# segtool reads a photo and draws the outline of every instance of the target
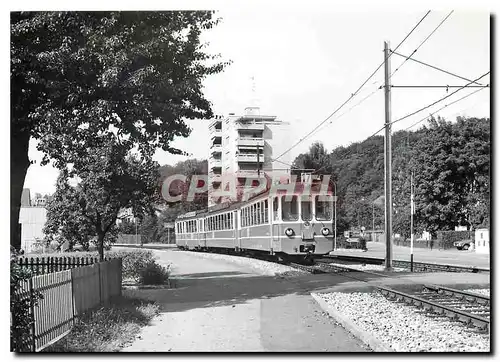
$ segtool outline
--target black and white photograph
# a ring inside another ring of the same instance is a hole
[[[355,1],[350,4],[259,2],[201,2],[200,8],[174,1],[142,9],[146,4],[92,4],[69,10],[59,5],[15,4],[2,15],[10,20],[10,35],[4,23],[5,53],[9,42],[10,85],[4,84],[10,101],[10,133],[5,132],[4,153],[10,154],[10,174],[3,235],[10,235],[10,322],[10,355],[14,358],[40,352],[55,356],[68,352],[155,352],[179,354],[224,352],[297,353],[365,358],[366,353],[470,352],[492,355],[491,286],[493,165],[492,80],[496,16],[488,7],[466,8],[447,3],[419,7]]]

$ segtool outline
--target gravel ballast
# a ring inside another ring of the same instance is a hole
[[[357,264],[349,264],[333,263],[329,263],[329,264],[334,266],[343,267],[360,270],[361,271],[384,271],[386,266],[382,265],[377,265],[367,264],[363,265]],[[392,271],[395,272],[402,272],[409,271],[406,269],[397,267],[393,267]]]
[[[340,313],[346,318],[350,320],[361,329],[369,333],[392,350],[399,352],[490,352],[490,342],[489,335],[485,333],[477,333],[458,322],[454,322],[445,317],[432,316],[413,307],[390,301],[377,292],[367,293],[328,293],[318,294],[330,307]]]
[[[490,289],[467,289],[466,292],[469,292],[483,295],[490,296]]]
[[[307,272],[293,268],[288,266],[252,258],[221,254],[216,254],[199,252],[183,251],[189,253],[197,257],[215,260],[219,260],[252,268],[257,273],[262,275],[275,276],[283,275],[290,276],[307,274]]]

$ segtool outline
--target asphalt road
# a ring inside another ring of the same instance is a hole
[[[162,351],[235,352],[362,352],[370,350],[325,314],[309,294],[312,290],[324,288],[336,283],[334,277],[311,275],[281,278],[256,274],[255,270],[248,267],[219,260],[204,259],[181,251],[166,250],[154,252],[158,255],[160,262],[173,265],[173,276],[176,280],[175,288],[158,290],[127,290],[123,294],[154,300],[161,305],[161,313],[151,324],[143,329],[140,336],[129,346],[123,349],[123,352],[135,351],[148,352]],[[338,276],[338,283],[346,282],[345,278]]]

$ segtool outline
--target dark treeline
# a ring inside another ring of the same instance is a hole
[[[418,233],[424,230],[434,233],[438,230],[453,230],[456,226],[463,225],[471,229],[480,226],[489,226],[490,192],[490,119],[464,118],[459,117],[456,122],[451,123],[441,118],[430,119],[428,125],[416,131],[397,131],[392,135],[393,230],[407,238],[410,231],[410,173],[414,173],[415,206],[416,210],[414,225]],[[384,136],[375,136],[365,141],[335,148],[332,152],[328,153],[321,143],[316,143],[311,146],[309,152],[298,156],[295,160],[293,167],[314,169],[317,174],[331,174],[336,183],[338,199],[337,210],[339,231],[363,226],[371,230],[373,222],[376,228],[384,228]]]

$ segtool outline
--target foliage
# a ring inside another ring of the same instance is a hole
[[[62,170],[53,199],[49,204],[48,209],[46,233],[52,236],[61,233],[71,240],[82,238],[78,233],[84,233],[86,237],[93,237],[102,259],[104,246],[114,242],[117,233],[116,223],[120,210],[130,208],[135,216],[141,217],[147,212],[152,213],[151,206],[154,202],[158,175],[156,162],[130,155],[120,141],[111,136],[102,138],[86,156],[74,163],[72,170]],[[69,186],[69,176],[77,176],[80,181],[76,187]]]
[[[455,226],[466,225],[471,229],[489,225],[490,195],[490,119],[464,118],[458,117],[455,123],[448,122],[440,118],[429,118],[429,125],[416,131],[397,131],[392,135],[393,215],[393,231],[407,238],[410,236],[410,173],[414,171],[415,210],[414,221],[415,234],[425,230],[434,235],[439,230],[453,230]],[[377,202],[384,193],[384,136],[376,136],[367,140],[335,148],[330,154],[329,163],[325,162],[324,149],[321,144],[315,144],[308,153],[299,155],[294,162],[294,166],[315,168],[317,173],[330,173],[336,183],[337,195],[337,223],[339,233],[346,230],[363,226],[370,230],[374,220],[376,229],[384,226],[384,202]]]
[[[300,175],[300,171],[296,172],[295,173],[293,169],[310,169],[315,170],[315,173],[324,174],[329,174],[331,170],[331,166],[329,156],[323,144],[319,142],[314,142],[310,147],[308,153],[301,154],[297,157],[292,165],[292,173]]]
[[[125,219],[121,221],[117,228],[117,232],[121,234],[135,234],[136,232],[136,226],[135,222],[130,221],[126,219]]]
[[[208,202],[208,190],[202,193],[196,194],[192,201],[186,201],[193,176],[198,175],[208,175],[208,160],[188,159],[189,160],[179,162],[173,166],[168,165],[164,165],[159,168],[160,178],[164,194],[169,193],[171,197],[182,195],[181,200],[175,203],[168,203],[165,209],[169,210],[164,215],[170,215],[167,221],[174,221],[178,215],[191,211],[207,208]],[[186,177],[186,181],[176,180],[170,183],[168,190],[166,188],[167,184],[165,182],[169,177],[175,175],[182,175]]]
[[[164,284],[168,281],[170,274],[169,267],[165,268],[165,267],[153,261],[147,264],[145,268],[140,271],[140,275],[139,282],[144,285],[159,285]]]
[[[152,319],[159,313],[159,306],[155,303],[133,298],[121,297],[116,297],[108,304],[91,311],[85,313],[79,317],[71,331],[67,336],[45,349],[44,352],[117,352],[121,350],[125,344],[133,340],[135,336],[139,334],[142,327],[147,326]]]
[[[424,127],[425,136],[421,138],[412,151],[412,166],[415,170],[415,198],[417,215],[420,225],[427,230],[435,234],[438,230],[453,230],[455,226],[466,225],[470,228],[474,228],[489,218],[490,126],[490,119],[478,119],[474,118],[466,119],[459,117],[456,123],[452,124],[440,118],[430,120],[429,128]]]
[[[12,242],[17,244],[17,228],[22,187],[29,164],[28,151],[30,138],[38,140],[37,149],[45,154],[41,165],[53,160],[57,168],[61,169],[86,157],[87,152],[95,148],[101,137],[116,134],[121,138],[123,148],[128,151],[136,147],[143,157],[151,159],[157,148],[179,155],[182,151],[171,145],[175,137],[187,137],[191,131],[185,123],[185,119],[210,119],[213,115],[210,102],[203,95],[203,80],[208,76],[221,72],[229,64],[205,52],[205,44],[201,42],[202,33],[214,27],[218,22],[210,11],[159,11],[149,12],[127,11],[111,11],[88,12],[11,12],[11,65],[11,156],[12,212],[11,216]]]
[[[122,258],[122,275],[124,279],[131,279],[137,282],[139,282],[141,275],[141,271],[146,269],[149,264],[155,262],[155,258],[152,251],[148,250],[136,250],[132,251],[126,251],[112,252],[108,253],[108,256],[116,258]]]
[[[473,233],[470,231],[437,231],[437,237],[438,243],[440,248],[448,249],[449,248],[454,248],[453,243],[457,241],[473,239]]]
[[[34,322],[34,316],[31,312],[31,306],[36,306],[39,300],[43,299],[43,295],[38,291],[33,291],[33,293],[19,293],[24,289],[23,287],[31,277],[31,273],[28,269],[20,267],[17,263],[17,255],[11,251],[10,264],[10,300],[11,322],[10,334],[11,338],[11,351],[18,352],[29,350],[32,338],[31,333],[31,327]]]

